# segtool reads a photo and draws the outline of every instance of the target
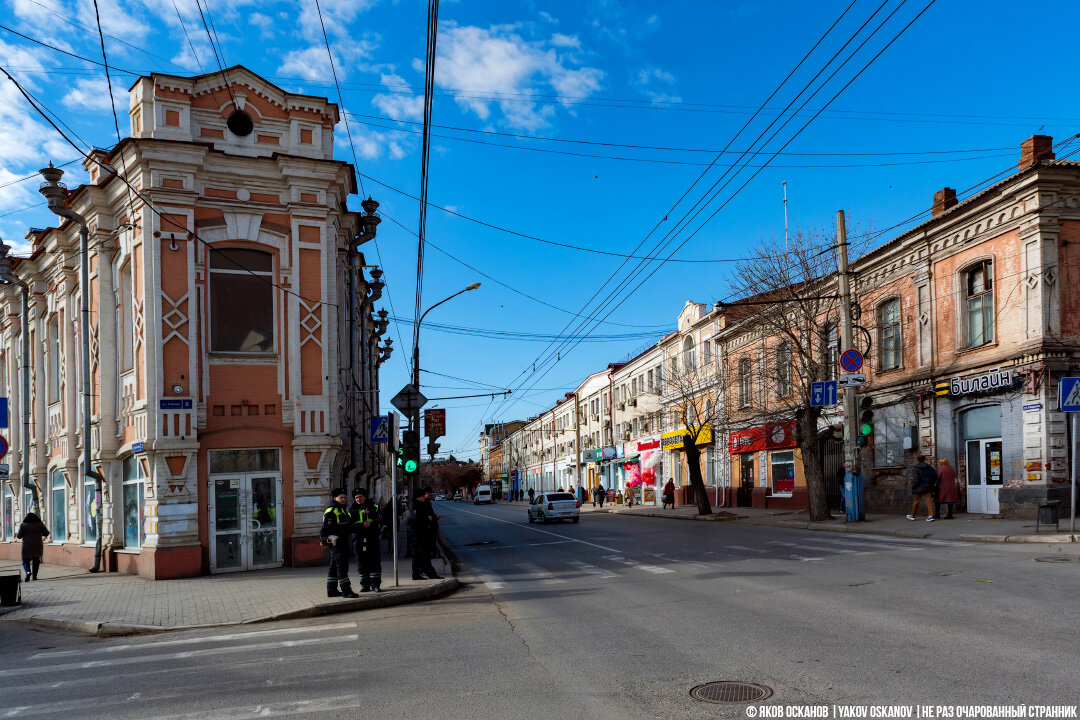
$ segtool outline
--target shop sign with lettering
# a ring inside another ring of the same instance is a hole
[[[1003,392],[1012,388],[1017,378],[1011,370],[993,370],[983,375],[967,378],[952,378],[947,380],[939,381],[935,384],[935,393],[939,396],[957,396]]]

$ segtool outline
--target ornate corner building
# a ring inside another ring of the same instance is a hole
[[[158,579],[322,561],[318,530],[330,485],[381,486],[386,457],[368,442],[369,418],[378,413],[379,365],[390,355],[386,313],[373,313],[383,288],[380,269],[366,263],[360,245],[374,236],[376,202],[365,202],[364,214],[347,210],[347,199],[357,191],[353,166],[333,158],[333,132],[340,110],[326,99],[288,93],[240,66],[195,78],[155,74],[139,78],[130,90],[130,137],[83,162],[91,181],[68,192],[66,205],[84,218],[89,231],[89,285],[79,287],[79,225],[71,221],[27,234],[33,254],[13,263],[13,274],[29,284],[29,314],[22,318],[18,286],[0,285],[0,393],[12,399],[10,474],[2,488],[3,518],[0,557],[17,558],[20,548],[10,540],[19,518],[35,505],[53,533],[44,561],[89,567],[100,532],[106,568]],[[78,361],[86,331],[90,348],[91,465],[104,479],[100,498],[82,466],[81,373]],[[91,327],[80,326],[79,305],[82,292],[89,292]],[[30,415],[29,457],[20,453],[23,413]],[[20,396],[23,361],[31,376],[30,397]],[[31,356],[20,358],[22,332],[29,332]]]

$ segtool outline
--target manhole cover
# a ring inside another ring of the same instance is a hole
[[[707,702],[724,704],[729,703],[751,703],[760,702],[770,697],[773,693],[772,689],[759,684],[735,681],[717,681],[699,685],[690,690],[690,695],[695,699]]]
[[[1049,557],[1043,557],[1035,558],[1035,562],[1058,563],[1072,562],[1077,560],[1077,558],[1069,556],[1051,556]]]

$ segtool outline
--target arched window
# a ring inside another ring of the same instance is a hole
[[[963,319],[963,335],[966,347],[977,347],[994,341],[994,304],[993,281],[993,260],[984,260],[963,271],[962,275],[964,300]]]
[[[881,303],[877,309],[877,314],[880,354],[880,366],[883,371],[900,367],[901,361],[901,323],[900,298],[892,298]]]
[[[785,398],[791,396],[791,349],[790,345],[787,341],[783,341],[776,347],[776,368],[777,378],[776,393],[778,398]]]
[[[269,253],[247,249],[221,249],[210,251],[209,263],[211,351],[231,353],[270,353],[274,351],[275,303],[273,280],[273,256]]]
[[[695,369],[695,345],[692,336],[687,336],[684,340],[682,345],[683,365],[683,371],[688,374],[693,373]]]
[[[738,384],[739,406],[742,408],[748,407],[751,403],[752,384],[751,383],[751,359],[743,357],[739,362],[738,367]]]

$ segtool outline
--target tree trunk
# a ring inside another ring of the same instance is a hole
[[[711,503],[707,495],[700,468],[700,451],[688,435],[685,442],[684,449],[686,455],[690,482],[699,515],[710,515],[712,511]]]
[[[823,476],[817,427],[818,413],[806,412],[799,422],[799,439],[805,478],[808,492],[810,521],[822,521],[832,519],[828,505],[825,481]]]

